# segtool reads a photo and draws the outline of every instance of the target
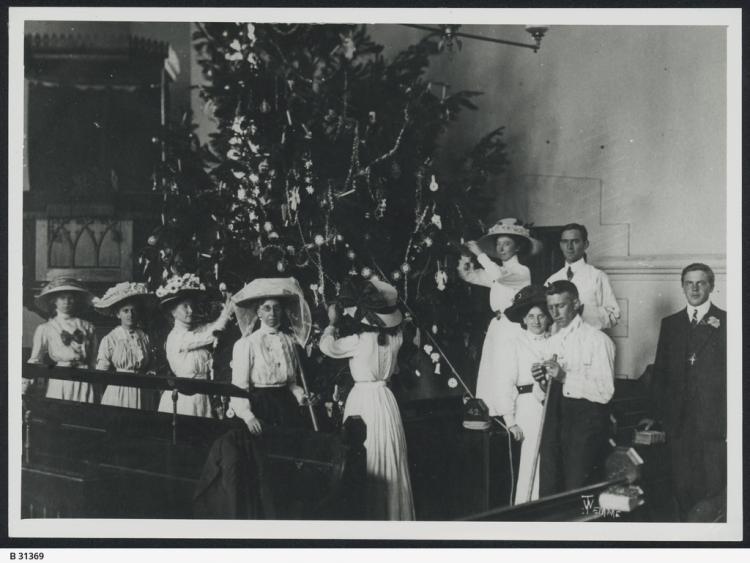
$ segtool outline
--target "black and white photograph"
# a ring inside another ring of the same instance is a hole
[[[741,110],[741,10],[259,9],[10,8],[8,505],[9,537],[516,540],[742,540]]]

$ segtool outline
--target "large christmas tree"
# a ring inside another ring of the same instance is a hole
[[[199,147],[189,122],[165,131],[161,163],[154,177],[154,189],[163,192],[160,224],[149,239],[140,259],[145,279],[154,287],[170,274],[197,270],[205,283],[233,291],[257,276],[292,275],[300,281],[319,320],[325,318],[325,307],[347,276],[378,277],[395,285],[413,322],[423,330],[421,334],[464,356],[473,331],[486,329],[486,319],[468,313],[470,287],[456,279],[456,263],[463,240],[478,236],[489,202],[484,189],[489,177],[502,171],[506,163],[501,128],[489,131],[468,154],[457,156],[438,150],[442,135],[463,108],[476,109],[471,101],[479,92],[453,92],[424,78],[432,57],[439,56],[440,36],[429,36],[387,61],[382,54],[383,47],[371,40],[364,25],[290,25],[235,23],[197,23],[193,41],[206,82],[200,89],[206,110],[217,124],[208,146]],[[444,381],[452,375],[443,369]]]

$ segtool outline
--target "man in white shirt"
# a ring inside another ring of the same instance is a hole
[[[560,246],[566,262],[563,268],[548,278],[546,284],[560,280],[568,280],[575,284],[578,290],[583,309],[581,315],[584,321],[598,329],[605,329],[614,327],[617,323],[620,316],[620,310],[608,278],[604,272],[587,263],[585,253],[589,246],[588,235],[586,227],[575,222],[564,226],[561,233]]]
[[[607,447],[609,402],[614,392],[614,345],[607,335],[584,322],[579,314],[580,302],[576,286],[571,281],[561,280],[551,283],[547,290],[547,306],[555,324],[556,331],[549,341],[552,358],[532,367],[532,375],[538,381],[548,380],[548,402],[540,452],[540,497],[577,488],[596,481],[600,478]]]

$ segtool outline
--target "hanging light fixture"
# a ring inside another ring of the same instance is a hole
[[[462,43],[460,38],[464,38],[526,48],[530,49],[536,52],[540,49],[541,41],[549,29],[547,26],[537,25],[530,25],[525,27],[526,31],[533,37],[534,43],[524,43],[491,37],[460,32],[458,30],[460,25],[442,25],[435,27],[413,24],[400,24],[405,26],[431,32],[430,35],[435,35],[440,37],[438,48],[442,50],[446,49],[451,52],[454,46],[461,50]]]

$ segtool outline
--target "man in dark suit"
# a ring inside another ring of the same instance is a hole
[[[688,305],[678,312],[662,320],[653,373],[657,418],[661,420],[666,433],[670,453],[673,491],[681,521],[726,521],[726,377],[726,312],[713,305],[709,298],[714,288],[714,273],[706,264],[694,263],[684,268],[681,278],[682,286]]]

